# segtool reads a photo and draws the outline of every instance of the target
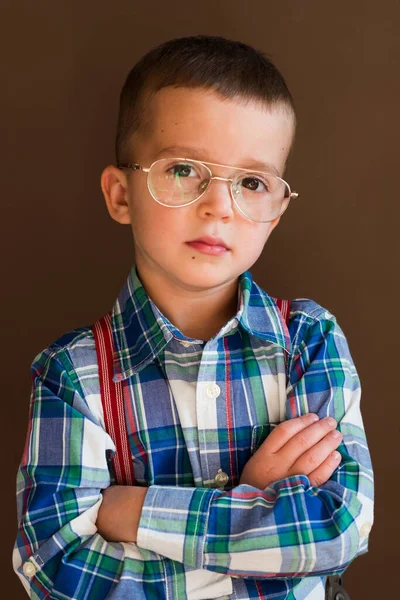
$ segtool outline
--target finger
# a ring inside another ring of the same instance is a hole
[[[337,467],[340,465],[341,460],[341,456],[339,452],[333,451],[327,458],[319,467],[308,476],[311,485],[314,486],[319,487],[328,481]]]
[[[328,433],[318,442],[311,448],[302,454],[298,460],[294,464],[290,471],[296,473],[302,473],[308,475],[311,473],[321,465],[341,443],[343,436],[338,430],[333,430]]]
[[[329,417],[327,417],[312,424],[302,430],[290,439],[280,451],[280,457],[289,467],[294,465],[297,460],[308,450],[324,438],[326,434],[336,428],[337,424],[335,420]]]
[[[318,415],[309,412],[308,414],[295,418],[287,420],[281,423],[276,427],[272,431],[268,436],[262,446],[266,446],[269,452],[274,453],[278,452],[291,438],[312,424],[319,420]]]

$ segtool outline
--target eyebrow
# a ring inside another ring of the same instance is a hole
[[[208,151],[203,148],[195,148],[184,146],[171,146],[162,149],[156,156],[156,158],[160,157],[163,154],[167,154],[172,157],[177,157],[191,159],[213,163],[213,161],[209,157]],[[252,159],[246,159],[241,163],[240,167],[257,171],[266,172],[272,172],[279,175],[279,171],[272,164]],[[230,166],[234,167],[234,165],[226,165]]]

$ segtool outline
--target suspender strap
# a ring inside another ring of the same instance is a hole
[[[111,314],[107,313],[104,317],[95,322],[92,327],[95,339],[98,363],[101,395],[106,430],[116,445],[116,451],[112,459],[116,483],[120,485],[134,485],[134,476],[132,460],[126,425],[122,382],[113,382],[113,342],[111,324]]]
[[[289,319],[290,311],[291,301],[272,297],[281,313],[284,321],[285,321],[286,325],[287,327],[289,323]]]

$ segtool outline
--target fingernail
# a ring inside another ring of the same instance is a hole
[[[330,435],[335,438],[339,438],[343,436],[342,435],[340,431],[336,430],[335,430],[333,431],[332,431]]]
[[[308,413],[306,416],[306,417],[309,421],[314,422],[318,421],[319,419],[318,415],[314,413]]]
[[[333,460],[338,461],[341,459],[341,455],[338,451],[334,451],[334,453],[333,451],[331,455],[333,459]]]
[[[337,423],[336,420],[331,417],[326,417],[325,419],[329,426],[336,427]]]

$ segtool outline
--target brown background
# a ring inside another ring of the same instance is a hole
[[[353,600],[398,597],[399,527],[398,505],[399,439],[398,393],[396,385],[398,336],[397,320],[399,189],[399,44],[400,4],[396,1],[286,1],[176,2],[91,1],[66,3],[45,1],[1,2],[2,66],[1,114],[3,134],[1,191],[2,297],[2,435],[3,477],[1,493],[3,530],[1,549],[2,598],[22,599],[27,597],[11,567],[11,553],[16,527],[14,490],[16,470],[21,456],[27,424],[30,383],[29,367],[35,355],[57,337],[71,328],[92,323],[110,308],[127,275],[133,259],[131,233],[110,219],[101,195],[99,177],[103,166],[114,161],[113,148],[119,90],[129,69],[151,46],[173,37],[199,33],[218,34],[251,43],[268,53],[285,75],[297,103],[299,126],[295,152],[286,177],[302,197],[291,205],[253,270],[256,279],[272,296],[312,298],[332,311],[345,331],[363,386],[362,410],[376,475],[376,521],[370,539],[370,552],[354,562],[344,577]]]

